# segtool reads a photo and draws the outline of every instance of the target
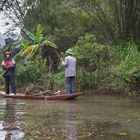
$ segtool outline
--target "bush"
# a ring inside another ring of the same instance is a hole
[[[114,69],[114,73],[117,78],[118,79],[119,79],[131,90],[139,90],[140,86],[140,70],[139,66],[140,60],[140,52],[138,50],[138,46],[137,46],[133,43],[128,43],[125,48],[126,49],[124,49],[118,52],[121,54],[120,57],[120,61],[116,67]]]
[[[20,62],[18,63],[17,64],[16,69],[16,73],[17,85],[22,86],[29,83],[37,84],[41,84],[46,81],[47,81],[48,77],[48,68],[46,64],[46,60],[44,60],[40,57],[37,57],[33,60],[35,61],[28,61],[25,63],[21,64]]]
[[[107,48],[108,46],[98,44],[96,41],[95,37],[91,34],[86,34],[82,37],[80,37],[73,50],[74,50],[75,55],[77,59],[77,77],[76,84],[79,89],[93,89],[95,85],[97,85],[100,81],[104,74],[104,72],[106,68],[107,67],[106,62],[108,58],[107,53]]]
[[[117,46],[113,46],[101,45],[97,43],[95,38],[94,36],[90,34],[86,34],[86,35],[80,38],[79,39],[76,45],[73,50],[74,50],[77,61],[78,66],[76,85],[79,89],[92,89],[101,85],[108,85],[108,87],[112,89],[115,93],[119,92],[128,94],[129,95],[136,93],[140,91],[140,70],[139,66],[140,58],[140,53],[138,49],[138,46],[131,42],[127,43],[124,45]]]
[[[65,86],[65,76],[64,71],[60,72],[59,72],[55,74],[54,74],[53,78],[55,87],[59,89],[63,89]]]

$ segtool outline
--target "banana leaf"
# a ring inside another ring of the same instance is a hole
[[[31,51],[29,54],[29,59],[33,58],[33,56],[35,56],[39,48],[39,45],[35,45],[35,46]]]
[[[24,48],[20,50],[21,51],[17,53],[13,58],[16,60],[24,50]]]
[[[54,48],[58,48],[54,43],[48,40],[45,40],[45,42],[44,40],[42,44],[45,45],[49,45],[49,46]]]
[[[31,45],[33,46],[28,46],[20,55],[20,57],[23,57],[28,53],[35,47],[37,46],[35,45]]]

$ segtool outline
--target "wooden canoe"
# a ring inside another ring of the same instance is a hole
[[[34,96],[17,93],[16,95],[0,94],[6,98],[20,99],[24,99],[37,100],[73,100],[77,98],[77,97],[82,95],[82,93],[78,92],[80,93],[68,94],[57,95],[47,96]]]

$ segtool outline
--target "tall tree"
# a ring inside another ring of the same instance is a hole
[[[52,0],[22,0],[24,1],[18,0],[3,0],[0,4],[2,7],[5,14],[20,26],[26,28],[31,31],[35,28],[38,23],[40,23],[44,26],[46,26],[45,35],[49,35],[54,36],[59,40],[58,38],[62,38],[57,42],[64,42],[60,44],[62,45],[73,46],[76,41],[77,41],[78,37],[87,32],[92,32],[100,42],[113,44],[117,44],[121,41],[126,41],[131,40],[135,42],[140,43],[140,29],[139,31],[140,25],[140,0],[85,0]]]
[[[100,31],[110,43],[118,43],[121,41],[126,41],[131,40],[135,42],[140,43],[140,29],[139,31],[140,25],[140,1],[138,0],[104,0],[106,1],[98,0],[85,0],[87,1],[81,0],[76,0],[75,2],[85,13],[91,17],[94,21],[92,25],[93,28],[92,31],[98,31],[98,35]]]

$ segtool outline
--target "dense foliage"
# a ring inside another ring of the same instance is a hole
[[[55,0],[26,0],[22,1],[18,0],[8,0],[0,3],[2,7],[1,9],[6,16],[11,19],[16,27],[20,27],[22,38],[25,40],[22,44],[23,50],[30,54],[40,55],[42,57],[33,57],[34,59],[30,60],[22,66],[20,61],[17,67],[17,75],[18,83],[38,83],[43,84],[48,79],[47,75],[49,75],[49,80],[51,87],[55,87],[63,89],[65,80],[64,75],[64,69],[59,69],[59,67],[61,52],[65,52],[69,47],[73,47],[73,50],[77,59],[77,73],[76,86],[77,90],[97,89],[98,88],[108,92],[118,91],[123,93],[125,92],[130,94],[135,93],[139,93],[139,87],[140,75],[139,66],[140,58],[139,54],[140,34],[140,0],[104,0],[106,1],[98,0],[68,0],[70,1],[62,0],[61,1]],[[44,42],[45,40],[51,39],[58,47],[57,51],[46,46],[50,45],[55,46],[49,42]],[[45,58],[47,58],[47,62],[43,63]],[[29,50],[29,53],[25,50]],[[42,31],[42,26],[44,30]]]
[[[113,70],[112,72],[113,78],[112,76],[113,82],[114,80],[116,84],[114,85],[119,85],[115,87],[118,88],[120,87],[124,89],[123,90],[127,92],[127,93],[131,91],[140,93],[139,92],[140,88],[139,80],[140,82],[140,71],[139,67],[140,55],[138,47],[135,43],[129,42],[124,47],[120,46],[120,49],[117,48],[114,53],[116,53],[117,51],[119,57],[114,59],[119,59],[115,62],[117,62],[117,65],[114,65],[116,66],[111,69]]]
[[[140,55],[138,46],[135,43],[131,42],[122,45],[116,46],[101,45],[97,43],[94,36],[89,34],[84,35],[86,36],[81,37],[74,48],[75,56],[76,56],[78,61],[77,86],[83,89],[90,89],[94,88],[94,89],[101,84],[106,84],[110,87],[106,87],[104,88],[110,88],[111,85],[111,90],[114,91],[118,89],[121,92],[127,93],[131,94],[132,92],[134,93],[138,93],[140,89],[139,80],[140,82],[140,71],[139,67]]]

